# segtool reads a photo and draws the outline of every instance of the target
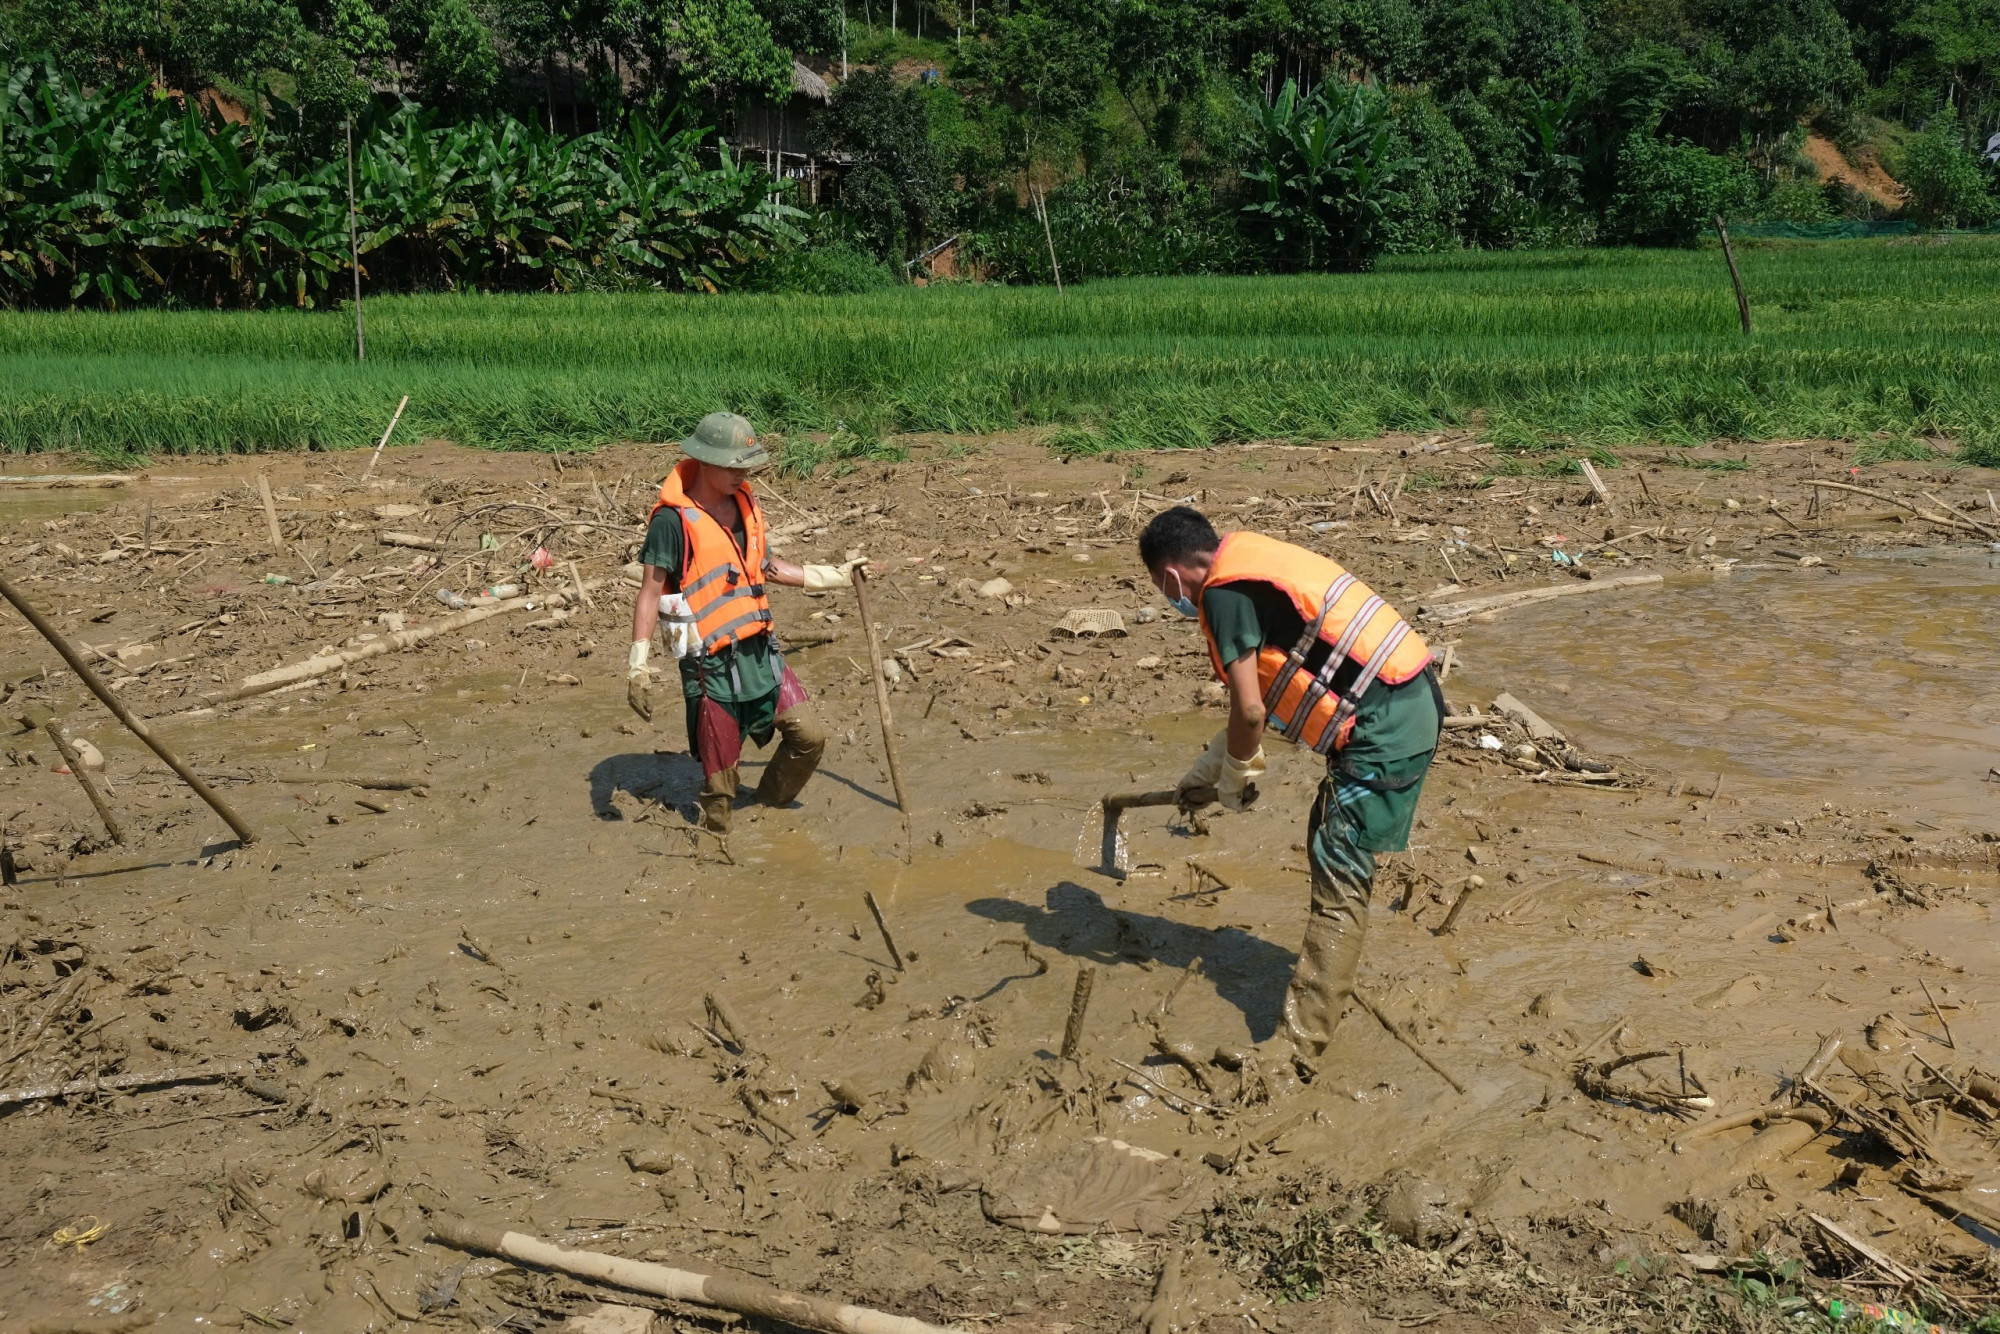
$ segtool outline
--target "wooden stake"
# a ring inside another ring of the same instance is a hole
[[[376,468],[383,449],[398,423],[409,400],[409,396],[404,394],[387,428],[379,440],[368,467],[364,472],[363,481],[368,480]]]
[[[90,801],[114,844],[124,844],[123,831],[96,782],[85,769],[78,753],[66,737],[56,719],[51,718],[44,724],[44,729]]]
[[[1036,197],[1043,226],[1056,289],[1059,295],[1063,293],[1063,286],[1051,232],[1046,206],[1046,195],[1037,188]]]
[[[882,652],[866,589],[865,569],[858,567],[853,572],[853,586],[866,638],[887,765],[898,807],[905,817],[906,841],[909,809],[901,779],[886,678],[883,674]]]
[[[1579,459],[1579,464],[1582,472],[1592,491],[1606,508],[1607,512],[1615,516],[1617,512],[1617,507],[1607,487],[1591,462],[1586,459]]]
[[[1094,985],[1096,970],[1094,966],[1082,965],[1078,972],[1060,1054],[1064,1060],[1075,1059],[1079,1048],[1086,1014]]]
[[[1718,233],[1734,288],[1739,311],[1742,333],[1747,336],[1752,333],[1752,325],[1750,309],[1726,227],[1722,215],[1718,212],[1713,215],[1714,225]]]
[[[1479,886],[1476,877],[1468,877],[1466,883],[1448,911],[1447,915],[1436,931],[1438,935],[1450,934],[1463,908]]]
[[[906,971],[905,962],[894,941],[886,922],[884,915],[871,891],[864,891],[864,900],[872,915],[895,967],[899,972]]]
[[[363,325],[361,283],[358,246],[358,220],[356,202],[353,143],[353,125],[350,117],[346,122],[346,141],[351,269],[355,310],[355,330],[357,361],[365,360],[365,342]]]
[[[282,551],[284,546],[280,525],[276,514],[273,496],[267,477],[260,473],[257,478],[258,491],[267,522],[269,544],[274,551]]]
[[[172,751],[155,737],[91,669],[68,641],[4,576],[0,576],[0,596],[14,606],[56,650],[78,677],[121,723],[145,744],[227,823],[245,847],[255,843],[259,836]]]
[[[595,611],[595,605],[580,575],[576,562],[572,559],[567,562],[567,569],[571,576],[575,590],[580,601],[586,610]]]

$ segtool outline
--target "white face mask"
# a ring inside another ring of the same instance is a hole
[[[1189,618],[1197,618],[1199,613],[1196,604],[1186,596],[1185,584],[1178,571],[1169,571],[1181,591],[1180,596],[1169,596],[1168,601],[1174,609]]]

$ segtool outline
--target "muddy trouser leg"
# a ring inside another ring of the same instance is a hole
[[[1354,983],[1365,936],[1375,870],[1374,854],[1360,844],[1361,829],[1338,801],[1336,787],[1340,780],[1330,772],[1322,781],[1308,821],[1307,847],[1311,876],[1311,901],[1304,939],[1284,1003],[1285,1026],[1303,1056],[1316,1057],[1323,1052],[1342,1013]]]
[[[697,798],[701,827],[725,836],[729,832],[734,801],[739,789],[739,772],[736,766],[706,775]],[[701,700],[698,696],[686,700],[687,737],[690,754],[699,760],[698,721]]]
[[[756,797],[761,804],[773,807],[786,807],[798,796],[816,769],[823,755],[827,738],[809,702],[801,702],[777,715],[775,721],[778,743],[756,791]]]

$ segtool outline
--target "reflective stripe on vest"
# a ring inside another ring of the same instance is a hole
[[[689,498],[687,490],[700,463],[683,460],[663,483],[653,513],[670,506],[681,515],[684,540],[681,589],[700,638],[701,652],[708,656],[770,630],[772,619],[766,588],[761,577],[767,553],[765,518],[746,482],[734,494],[746,535],[742,549],[724,526]]]
[[[1361,697],[1377,680],[1396,685],[1414,678],[1432,661],[1429,649],[1392,606],[1332,560],[1300,547],[1247,531],[1226,536],[1215,556],[1205,589],[1251,580],[1270,584],[1287,595],[1305,623],[1305,631],[1290,652],[1267,646],[1257,653],[1257,669],[1269,726],[1289,739],[1324,754],[1346,745]],[[1204,611],[1202,625],[1216,674],[1223,677],[1225,667]],[[1321,643],[1327,646],[1326,662],[1313,674],[1302,670],[1309,654]],[[1355,665],[1355,677],[1343,694],[1332,688],[1337,675],[1349,661]]]

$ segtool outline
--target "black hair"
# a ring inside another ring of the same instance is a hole
[[[1165,563],[1183,561],[1190,557],[1215,552],[1220,544],[1220,538],[1207,517],[1190,506],[1180,505],[1168,509],[1155,516],[1146,527],[1139,540],[1139,555],[1148,570],[1157,570]]]

